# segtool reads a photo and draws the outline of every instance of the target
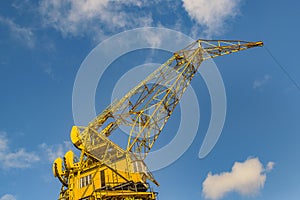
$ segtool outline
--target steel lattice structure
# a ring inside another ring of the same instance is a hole
[[[198,69],[202,61],[219,56],[221,56],[258,46],[262,46],[262,42],[251,42],[231,40],[198,40],[176,53],[166,62],[129,92],[121,100],[116,100],[110,105],[91,122],[81,133],[86,149],[100,161],[109,165],[115,161],[115,157],[124,158],[129,152],[132,160],[143,160],[152,147],[185,91]],[[107,138],[121,125],[126,126],[131,128],[127,149],[123,149]],[[106,153],[108,149],[114,149],[111,154]],[[88,138],[94,138],[94,140],[86,139]]]
[[[110,170],[118,175],[128,183],[131,181],[131,174],[138,174],[142,177],[141,180],[148,179],[152,181],[158,185],[143,161],[159,136],[168,120],[197,71],[203,61],[212,58],[225,55],[258,46],[262,46],[263,42],[251,42],[232,40],[198,40],[181,50],[175,52],[171,58],[126,94],[123,98],[116,100],[110,105],[91,122],[85,127],[73,127],[71,134],[72,141],[76,147],[82,151],[81,161],[84,157],[88,157],[95,161],[104,165]],[[110,135],[120,126],[127,126],[130,130],[126,149],[122,148],[110,140]],[[59,172],[56,167],[56,175],[58,176]],[[66,178],[69,174],[65,175],[61,172]],[[78,167],[78,171],[83,170]]]

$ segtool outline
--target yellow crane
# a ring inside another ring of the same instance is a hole
[[[130,200],[134,199],[145,200],[156,200],[157,193],[152,191],[147,181],[151,180],[154,184],[159,185],[149,170],[144,162],[145,158],[157,139],[176,106],[179,102],[184,92],[203,61],[215,57],[225,55],[254,47],[263,46],[263,42],[250,42],[235,40],[203,40],[199,39],[185,48],[174,53],[172,57],[126,94],[123,98],[116,100],[110,105],[91,122],[85,127],[73,126],[71,133],[71,140],[75,147],[81,151],[80,157],[78,159],[72,151],[68,151],[63,158],[57,158],[53,164],[53,170],[54,176],[58,178],[62,184],[59,200]],[[130,130],[126,149],[122,148],[110,139],[111,134],[116,133],[116,129],[121,125],[129,128]]]

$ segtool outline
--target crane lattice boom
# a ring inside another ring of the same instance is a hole
[[[122,99],[115,101],[110,105],[94,120],[85,128],[83,128],[79,135],[85,149],[102,162],[108,164],[115,163],[115,160],[123,158],[129,155],[130,159],[142,161],[152,147],[185,91],[198,69],[202,61],[219,56],[225,55],[258,46],[262,46],[263,42],[250,42],[231,40],[198,40],[185,48],[175,53],[171,58],[125,95]],[[128,139],[128,144],[125,150],[120,147],[107,138],[121,125],[130,127],[130,135]],[[108,153],[106,149],[110,149],[112,153]]]

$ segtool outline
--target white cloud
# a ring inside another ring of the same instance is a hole
[[[271,78],[271,76],[267,74],[268,75],[263,75],[265,76],[261,79],[258,79],[253,82],[253,89],[257,89],[260,88],[266,84]]]
[[[28,152],[26,149],[22,148],[15,150],[15,151],[10,148],[8,144],[9,144],[9,140],[8,140],[6,132],[0,131],[0,168],[6,169],[15,168],[28,168],[42,159],[44,160],[42,161],[48,161],[52,162],[58,157],[63,157],[67,151],[72,150],[74,151],[75,149],[71,142],[67,141],[65,141],[61,144],[55,144],[51,145],[44,143],[40,144],[39,147],[41,151],[40,152],[38,156],[35,152]]]
[[[28,152],[23,148],[19,149],[15,151],[11,150],[8,145],[8,140],[5,132],[0,132],[0,146],[1,144],[0,151],[0,167],[7,169],[10,168],[26,168],[30,167],[33,163],[35,163],[40,160],[39,156],[35,154],[37,153],[32,152]]]
[[[91,36],[96,40],[100,38],[102,39],[118,32],[134,28],[157,25],[166,26],[170,27],[172,23],[176,23],[173,28],[181,30],[185,29],[183,19],[177,10],[185,9],[191,20],[196,22],[191,31],[192,35],[196,35],[197,29],[196,24],[202,26],[206,35],[209,36],[221,34],[225,28],[225,23],[230,19],[234,19],[239,13],[239,9],[240,5],[243,0],[183,0],[178,2],[157,0],[153,1],[141,0],[87,0],[83,1],[69,0],[40,0],[38,9],[44,26],[53,28],[62,33],[64,37],[83,36]],[[170,20],[168,23],[158,18],[160,15],[165,16],[165,10],[173,12],[173,18],[168,16]],[[153,17],[152,13],[157,13]]]
[[[144,26],[148,26],[152,24],[152,17],[150,13],[139,12],[139,8],[145,4],[145,2],[137,0],[123,1],[95,0],[78,1],[70,0],[42,0],[39,6],[39,10],[43,19],[44,25],[52,27],[61,32],[65,36],[82,36],[88,34],[92,34],[95,36],[103,36],[107,32],[113,32],[117,30],[123,30],[129,28]],[[135,9],[124,10],[125,7],[135,7]]]
[[[6,133],[4,132],[0,132],[0,152],[4,152],[8,147],[8,139],[6,137]]]
[[[157,32],[156,32],[149,31],[145,32],[145,37],[147,41],[148,45],[149,45],[154,48],[160,46],[160,45],[162,41],[163,35],[159,34],[157,34]]]
[[[24,44],[30,48],[33,48],[35,45],[35,38],[34,34],[30,28],[21,27],[21,26],[17,24],[12,20],[8,18],[3,18],[5,17],[0,16],[0,24],[3,24],[8,27],[9,30],[12,37],[16,39],[18,41]]]
[[[268,162],[266,169],[267,172],[273,171],[272,170],[274,167],[275,163],[273,162]]]
[[[62,144],[49,145],[45,143],[42,143],[40,146],[40,148],[46,153],[47,159],[48,161],[52,162],[58,157],[63,157],[68,150],[74,149],[73,145],[68,141],[66,141]]]
[[[258,158],[251,158],[243,162],[235,162],[232,168],[231,172],[225,172],[218,174],[212,175],[210,172],[207,177],[203,183],[203,193],[205,198],[208,199],[217,200],[223,198],[227,193],[235,191],[244,196],[253,196],[259,193],[259,192],[264,186],[266,179],[266,173],[272,170],[274,163],[270,161],[267,165],[266,170],[262,165]]]
[[[205,32],[209,38],[212,35],[218,35],[222,33],[224,29],[226,20],[231,19],[235,17],[239,14],[239,8],[241,0],[209,0],[211,1],[205,0],[182,0],[184,9],[187,11],[188,15],[200,25],[206,28]]]
[[[14,195],[8,194],[3,195],[1,198],[0,196],[0,200],[16,200],[17,199]]]

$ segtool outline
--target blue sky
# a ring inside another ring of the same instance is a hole
[[[174,164],[153,173],[161,186],[154,189],[159,192],[159,199],[198,199],[213,198],[212,187],[216,199],[282,199],[297,200],[300,195],[299,151],[300,129],[300,93],[296,86],[285,74],[267,51],[267,47],[296,83],[300,84],[297,50],[300,31],[298,24],[300,3],[296,1],[220,0],[211,0],[155,1],[151,3],[141,0],[119,1],[89,1],[83,2],[67,0],[61,1],[42,0],[38,1],[0,1],[0,88],[1,92],[0,105],[0,200],[47,199],[57,199],[61,184],[51,174],[52,161],[57,156],[62,156],[72,146],[69,141],[69,131],[74,123],[72,109],[72,93],[76,75],[84,59],[99,43],[112,36],[123,31],[149,26],[167,28],[181,32],[193,38],[234,39],[253,41],[262,40],[266,47],[253,49],[235,54],[214,59],[223,78],[227,97],[227,113],[222,135],[210,154],[203,159],[199,159],[198,154],[209,124],[210,114],[210,100],[208,90],[200,74],[191,82],[200,103],[201,119],[196,137],[187,151]],[[117,78],[134,66],[148,62],[164,63],[172,53],[146,49],[124,55],[114,62],[105,72],[98,85],[96,95],[96,110],[98,114],[110,101],[109,97]],[[180,112],[178,108],[169,121],[157,143],[155,149],[165,145],[172,139],[173,128],[178,126]],[[231,178],[248,167],[254,174],[243,187],[237,179]]]

